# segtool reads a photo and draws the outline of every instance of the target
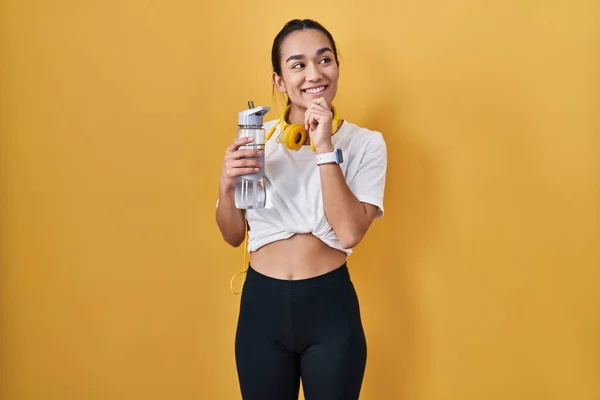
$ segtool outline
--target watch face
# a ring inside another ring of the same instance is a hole
[[[337,163],[340,164],[343,162],[343,154],[341,149],[337,149],[336,151],[336,155]]]

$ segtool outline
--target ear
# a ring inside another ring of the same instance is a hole
[[[273,72],[272,77],[273,83],[279,92],[284,93],[286,92],[285,84],[282,77],[277,74],[278,73]]]

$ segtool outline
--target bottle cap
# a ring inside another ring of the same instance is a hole
[[[252,101],[248,101],[249,109],[239,112],[238,117],[238,125],[243,126],[263,126],[263,118],[266,113],[270,110],[270,107],[264,106],[255,107]]]

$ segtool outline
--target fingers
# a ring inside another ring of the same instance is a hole
[[[305,129],[310,130],[316,129],[319,124],[327,123],[327,116],[325,113],[312,110],[308,110],[305,114]]]
[[[331,121],[333,116],[332,112],[326,109],[311,108],[309,107],[306,112],[304,121],[305,129],[310,130],[316,129],[319,124],[326,124]]]
[[[310,130],[314,129],[320,124],[324,124],[328,122],[333,119],[333,114],[325,98],[321,97],[312,101],[307,108],[307,110],[305,113],[305,122],[304,120],[305,129]]]
[[[252,142],[254,138],[246,137],[236,139],[226,150],[223,167],[223,171],[228,178],[232,179],[242,175],[255,173],[259,171],[263,164],[257,159],[262,156],[263,152],[255,149],[240,149],[240,147]]]
[[[225,163],[227,167],[233,168],[252,167],[261,167],[263,164],[261,160],[260,159],[252,158],[242,158],[240,159],[228,159]]]
[[[307,108],[308,109],[319,109],[326,112],[330,112],[330,106],[327,101],[324,97],[320,97],[320,98],[315,99],[311,102]]]
[[[228,172],[228,176],[232,178],[248,174],[253,174],[259,172],[260,168],[238,168]]]
[[[254,149],[239,149],[240,147],[253,141],[254,139],[250,137],[242,137],[244,138],[239,138],[233,141],[233,143],[226,149],[225,154],[225,160],[231,159],[230,160],[245,158],[254,158],[262,156],[262,151]]]
[[[234,185],[237,177],[244,175],[257,173],[263,165],[259,160],[264,152],[256,149],[239,148],[254,141],[252,137],[242,137],[234,140],[226,149],[221,174],[223,182],[228,182],[227,185]]]
[[[231,178],[233,178],[242,175],[255,173],[259,171],[263,164],[263,163],[257,160],[247,159],[237,159],[226,161],[225,166],[226,175]]]
[[[255,140],[251,137],[241,137],[243,138],[238,138],[235,140],[233,142],[226,150],[226,153],[230,153],[234,152],[238,150],[240,146],[247,144]]]
[[[225,157],[225,159],[233,160],[237,159],[246,158],[253,158],[260,157],[263,153],[263,152],[259,150],[247,149],[240,149],[242,150],[238,150],[231,152],[226,152]]]

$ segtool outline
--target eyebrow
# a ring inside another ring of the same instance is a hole
[[[316,55],[320,55],[327,52],[331,52],[333,53],[332,49],[328,47],[324,47],[316,51]],[[305,58],[305,56],[303,55],[291,55],[286,61],[286,63],[292,60],[301,60]]]

